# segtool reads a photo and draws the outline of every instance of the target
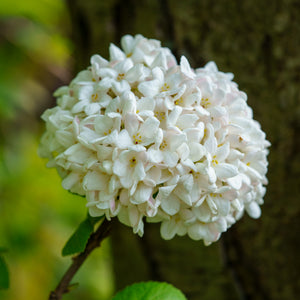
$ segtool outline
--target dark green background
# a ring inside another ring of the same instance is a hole
[[[44,162],[36,158],[36,148],[43,126],[38,120],[41,111],[55,104],[50,92],[70,80],[77,71],[88,66],[90,54],[98,53],[107,58],[109,42],[119,43],[121,35],[141,33],[147,37],[160,39],[163,45],[171,48],[177,58],[184,54],[194,68],[203,66],[207,61],[214,60],[223,72],[233,72],[240,89],[248,94],[248,102],[272,145],[270,149],[267,193],[260,220],[253,220],[246,216],[229,230],[219,242],[208,247],[183,237],[167,242],[160,239],[157,226],[147,225],[145,237],[140,239],[123,226],[115,229],[112,240],[116,289],[129,283],[147,279],[167,280],[182,290],[191,300],[212,299],[297,299],[300,292],[299,224],[300,170],[300,1],[293,0],[195,1],[156,0],[100,1],[92,0],[63,2],[58,0],[51,2],[29,0],[26,7],[20,0],[13,6],[6,0],[0,7],[0,46],[1,78],[0,93],[1,177],[0,202],[2,246],[12,249],[6,256],[11,271],[12,291],[0,295],[0,299],[41,299],[58,280],[69,262],[59,257],[64,242],[84,217],[86,213],[82,199],[73,198],[63,191],[55,173],[45,169]],[[69,299],[108,299],[113,289],[110,249],[108,244],[107,249],[92,257],[90,265],[84,266],[79,275],[80,287]],[[23,292],[22,297],[15,291],[17,286]],[[28,274],[39,274],[39,285],[34,280],[38,277]]]

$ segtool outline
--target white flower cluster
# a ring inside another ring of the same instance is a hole
[[[203,68],[192,70],[186,58],[182,57],[179,66],[168,48],[163,48],[157,40],[147,39],[140,35],[135,36],[125,35],[121,41],[122,49],[110,44],[110,62],[95,54],[91,59],[91,66],[77,75],[70,85],[59,88],[54,94],[57,98],[57,106],[47,110],[42,116],[47,128],[41,142],[40,155],[49,159],[48,166],[56,168],[63,179],[62,184],[65,189],[86,197],[90,215],[95,216],[105,215],[107,219],[117,216],[120,222],[132,227],[134,232],[143,235],[144,222],[161,222],[161,234],[164,239],[170,239],[177,235],[188,235],[195,240],[203,239],[206,245],[216,241],[224,231],[239,219],[245,210],[252,218],[258,218],[265,191],[267,164],[268,142],[258,122],[253,120],[251,108],[246,103],[247,97],[232,80],[233,74],[220,72],[212,61]]]

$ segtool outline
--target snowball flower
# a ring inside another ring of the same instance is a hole
[[[46,131],[41,139],[40,155],[48,159],[48,166],[56,168],[62,178],[62,184],[65,189],[86,197],[89,213],[93,216],[117,217],[121,222],[133,228],[133,232],[143,235],[144,222],[161,222],[161,234],[164,239],[170,239],[177,235],[188,235],[195,240],[202,240],[207,245],[219,239],[220,235],[239,219],[245,211],[253,218],[259,218],[265,192],[267,166],[268,142],[258,122],[253,119],[251,108],[247,104],[247,97],[232,80],[234,75],[220,72],[212,61],[203,68],[192,69],[184,56],[178,65],[170,50],[161,46],[159,41],[147,39],[140,35],[133,36],[127,35],[121,39],[122,50],[114,45],[110,46],[110,61],[95,54],[91,59],[91,66],[77,75],[70,85],[59,88],[54,94],[57,98],[57,106],[48,110],[41,116],[46,123]]]

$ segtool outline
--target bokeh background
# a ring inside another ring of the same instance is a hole
[[[245,0],[216,1],[202,0],[177,1],[173,0],[111,0],[107,1],[19,0],[12,1],[2,0],[0,4],[0,246],[9,249],[4,255],[10,271],[11,285],[9,291],[0,291],[0,300],[45,300],[70,263],[70,259],[61,257],[60,253],[65,242],[86,215],[85,200],[63,190],[55,170],[45,169],[46,162],[37,156],[37,148],[44,126],[40,119],[41,112],[56,104],[52,94],[57,87],[68,83],[77,71],[88,66],[90,54],[98,53],[107,58],[109,42],[119,43],[121,35],[141,33],[147,37],[159,39],[179,57],[186,54],[193,67],[199,67],[213,59],[222,71],[235,73],[235,82],[249,95],[249,103],[272,144],[269,157],[269,183],[262,216],[259,220],[252,220],[246,216],[214,245],[205,248],[201,243],[182,238],[166,242],[160,239],[157,228],[150,225],[143,240],[133,236],[130,229],[122,227],[116,229],[112,240],[108,240],[92,254],[73,280],[81,285],[64,299],[109,300],[116,289],[135,281],[153,279],[169,281],[184,291],[190,300],[237,299],[297,299],[300,292],[299,204],[300,188],[300,0],[271,1]]]
[[[45,109],[55,105],[55,100],[52,96],[53,91],[58,87],[67,83],[71,78],[74,62],[74,45],[70,38],[70,19],[65,3],[60,0],[18,0],[12,1],[0,1],[0,202],[0,246],[8,249],[4,255],[10,272],[10,290],[0,292],[0,299],[7,300],[46,299],[50,290],[54,288],[70,263],[70,259],[61,257],[61,250],[68,238],[86,215],[85,200],[70,194],[62,188],[56,171],[45,167],[46,161],[38,157],[37,150],[39,139],[44,129],[40,116]],[[114,283],[111,269],[110,244],[104,241],[101,251],[95,251],[73,281],[81,283],[75,293],[64,298],[66,299],[110,299]]]

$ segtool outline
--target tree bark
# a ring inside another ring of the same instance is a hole
[[[121,36],[127,33],[133,34],[140,33],[147,37],[160,39],[164,46],[170,47],[177,57],[184,55],[190,60],[192,67],[199,67],[210,60],[214,60],[222,71],[233,72],[241,90],[248,94],[249,104],[254,109],[254,118],[259,121],[272,144],[269,157],[269,181],[262,216],[259,220],[253,220],[246,216],[229,230],[218,243],[208,247],[187,238],[176,238],[170,241],[163,241],[160,237],[157,225],[147,224],[144,237],[140,239],[131,232],[130,228],[120,225],[113,235],[116,283],[118,289],[132,282],[150,279],[165,280],[182,289],[190,300],[209,299],[296,299],[299,294],[299,236],[300,154],[300,81],[300,4],[298,0],[272,1],[235,0],[231,1],[194,0],[182,1],[168,0],[154,1],[146,0],[82,1],[69,1],[77,66],[80,69],[88,67],[90,56],[96,52],[107,58],[109,42],[118,44]]]

